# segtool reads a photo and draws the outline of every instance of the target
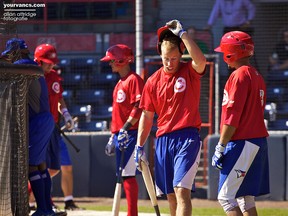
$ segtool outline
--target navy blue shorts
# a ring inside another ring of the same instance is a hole
[[[37,166],[46,161],[47,151],[47,149],[52,132],[55,126],[54,120],[50,112],[45,112],[38,114],[33,117],[29,119],[29,165],[32,166]]]
[[[61,142],[60,144],[61,136],[59,130],[57,127],[55,127],[50,139],[49,144],[47,150],[47,155],[46,159],[47,167],[51,169],[58,170],[60,170],[61,163],[60,159],[61,153],[60,155],[61,147]]]

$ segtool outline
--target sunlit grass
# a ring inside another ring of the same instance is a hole
[[[220,208],[193,208],[193,216],[225,216],[224,211]],[[258,208],[257,211],[258,211],[258,215],[265,216],[287,216],[288,214],[288,209],[267,208],[266,208]],[[87,210],[104,211],[111,211],[111,206],[90,206],[86,207]],[[146,206],[139,206],[138,208],[139,212],[151,213],[155,212],[153,208],[154,207]],[[170,208],[166,207],[161,208],[160,206],[160,212],[163,214],[169,214],[169,209]],[[126,206],[121,206],[119,211],[127,211],[127,210]]]

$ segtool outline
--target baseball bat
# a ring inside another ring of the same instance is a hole
[[[75,150],[77,153],[81,151],[80,150],[71,140],[67,135],[66,137],[66,135],[56,123],[56,126],[59,131],[63,136]]]
[[[71,120],[73,120],[73,122],[78,122],[78,117],[75,117]],[[66,125],[65,125],[61,127],[61,130],[65,130],[66,129]]]
[[[124,148],[121,153],[121,158],[120,163],[119,170],[117,178],[117,181],[114,194],[113,203],[112,212],[112,216],[117,216],[119,215],[120,205],[121,198],[122,184],[122,174],[124,159]]]
[[[157,216],[160,216],[160,212],[156,196],[155,189],[153,181],[151,174],[151,173],[148,166],[145,162],[141,161],[142,173],[143,179],[148,193],[153,207],[154,207],[155,211]]]

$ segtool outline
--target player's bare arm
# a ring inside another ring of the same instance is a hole
[[[190,38],[186,32],[184,32],[181,38],[188,52],[192,59],[192,67],[199,73],[203,73],[204,70],[206,66],[206,59],[204,55],[200,49],[194,41]]]
[[[67,106],[63,98],[62,98],[60,99],[59,100],[59,111],[61,111],[61,109],[66,108],[67,108]]]
[[[136,121],[140,120],[138,118],[134,118],[130,116],[129,117],[126,122],[127,123],[129,124],[130,122],[131,126],[132,126],[138,122]]]
[[[147,139],[149,135],[153,124],[154,112],[146,111],[148,110],[143,110],[139,121],[138,133],[137,142],[137,146],[143,146]]]
[[[225,145],[230,141],[236,130],[236,127],[229,125],[223,125],[222,132],[220,136],[219,142]]]
[[[138,117],[136,118],[135,116],[139,116],[141,114],[142,110],[142,109],[139,108],[139,101],[134,104],[134,108],[132,109],[130,114],[126,122],[127,123],[129,124],[130,122],[131,126],[132,126],[137,123],[139,119]]]

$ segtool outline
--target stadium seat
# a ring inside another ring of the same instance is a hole
[[[288,70],[271,70],[273,71],[269,71],[267,75],[266,80],[269,86],[269,84],[275,85],[273,84],[276,82],[278,83],[276,84],[286,83],[287,86],[288,78]]]
[[[70,59],[68,58],[60,58],[59,61],[58,66],[60,67],[61,71],[61,75],[68,73],[70,73]]]
[[[269,87],[268,85],[267,90],[267,102],[273,102],[280,103],[286,99],[288,102],[287,90],[285,89],[287,88],[274,86],[270,87],[272,86]]]
[[[108,129],[107,126],[107,122],[105,121],[91,121],[89,122],[79,122],[78,127],[79,130],[82,131],[86,131],[90,132],[95,131],[104,131]]]
[[[88,74],[93,73],[93,70],[96,62],[94,58],[75,58],[71,59],[71,72],[73,73],[77,73]]]
[[[268,124],[268,130],[288,130],[288,120],[286,119],[279,119],[275,121],[269,121]]]
[[[107,121],[111,120],[112,116],[112,109],[113,109],[111,105],[100,105],[92,107],[92,119],[99,120],[107,120]]]
[[[87,11],[86,4],[80,3],[67,3],[66,6],[66,14],[65,14],[67,18],[87,19]]]
[[[74,116],[85,115],[89,115],[90,112],[91,114],[91,105],[71,105],[69,108],[70,113]]]
[[[59,19],[59,11],[60,11],[59,7],[59,3],[48,3],[47,18],[50,20],[55,19]]]
[[[65,102],[68,107],[72,104],[73,104],[74,96],[74,91],[69,89],[65,89],[62,94],[63,98],[64,98]]]
[[[63,86],[66,87],[76,87],[77,90],[78,88],[86,85],[86,80],[87,82],[86,76],[85,74],[79,73],[61,73],[61,77],[63,78]]]
[[[277,109],[276,107],[277,113],[277,119],[288,119],[288,102],[284,102],[277,104]]]
[[[91,8],[91,18],[103,19],[104,18],[109,18],[113,17],[112,4],[111,2],[93,2]]]
[[[107,103],[106,90],[102,89],[80,89],[76,91],[76,103],[79,104],[83,104],[98,105],[105,104],[106,101]]]
[[[119,75],[111,72],[110,73],[92,74],[89,77],[89,82],[90,86],[104,87],[108,89],[114,87],[117,82],[119,79]]]
[[[111,67],[108,62],[100,62],[100,72],[105,74],[106,73],[112,73]]]

